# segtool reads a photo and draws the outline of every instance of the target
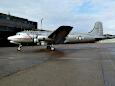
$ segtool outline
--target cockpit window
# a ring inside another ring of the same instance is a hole
[[[15,34],[18,35],[20,35],[20,33]]]
[[[22,33],[18,33],[15,35],[22,35]],[[24,34],[24,33],[23,32],[23,34]]]

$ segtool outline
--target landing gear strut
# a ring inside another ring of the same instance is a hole
[[[20,43],[19,46],[17,49],[19,52],[21,49],[22,45]]]
[[[47,49],[51,49],[49,50],[54,51],[56,49],[52,46],[54,45],[49,45],[48,44]]]

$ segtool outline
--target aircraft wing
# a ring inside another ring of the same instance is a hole
[[[60,44],[64,43],[65,39],[65,37],[69,34],[73,27],[69,26],[60,26],[60,27],[48,36],[48,38],[53,40],[53,44]]]

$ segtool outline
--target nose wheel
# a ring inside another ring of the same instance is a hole
[[[22,45],[20,43],[19,46],[17,49],[18,51],[22,51],[21,50]]]

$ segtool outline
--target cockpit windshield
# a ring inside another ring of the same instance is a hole
[[[18,32],[20,33],[15,34],[18,35],[25,35],[27,33]]]

